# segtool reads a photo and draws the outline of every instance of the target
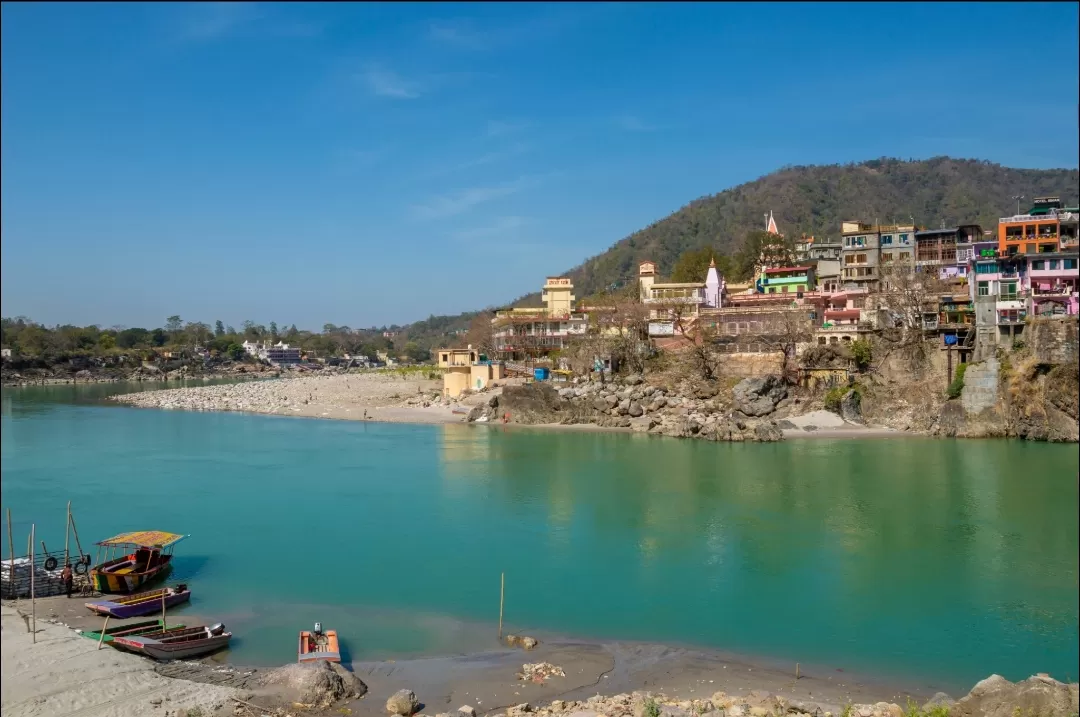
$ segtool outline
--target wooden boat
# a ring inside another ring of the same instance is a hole
[[[85,603],[86,607],[99,615],[122,619],[153,614],[188,601],[191,594],[186,585],[180,584],[172,587],[166,587],[110,600],[102,600]]]
[[[153,632],[135,636],[115,637],[112,642],[113,647],[118,647],[159,660],[168,660],[183,659],[200,656],[227,647],[232,635],[221,623],[210,627],[204,626],[174,630]]]
[[[104,556],[104,561],[97,563],[90,571],[90,581],[96,591],[103,593],[132,593],[143,584],[155,579],[165,577],[171,569],[172,547],[186,536],[159,531],[137,531],[122,534],[98,543],[99,559]],[[117,552],[121,554],[114,557]]]
[[[163,622],[159,619],[116,626],[106,629],[103,638],[101,631],[83,631],[79,633],[84,637],[106,643],[111,643],[114,637],[131,637],[149,633],[162,632]],[[170,628],[167,632],[185,629],[185,625],[179,624]]]
[[[316,623],[315,631],[301,631],[299,635],[298,656],[299,663],[323,661],[330,662],[340,662],[340,655],[336,631],[332,630],[322,631],[320,623]]]

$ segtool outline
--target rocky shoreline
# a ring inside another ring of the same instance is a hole
[[[554,384],[536,383],[507,388],[472,410],[467,417],[468,422],[497,422],[527,424],[586,424],[665,436],[736,442],[771,442],[783,440],[786,432],[815,431],[819,426],[806,422],[796,423],[788,419],[811,408],[812,402],[798,395],[777,376],[744,379],[727,388],[718,382],[701,382],[694,386],[651,385],[642,375],[632,375],[604,383],[589,382],[556,388]],[[859,423],[859,400],[857,392],[849,391],[841,401],[841,415],[826,413],[827,428],[857,430],[866,428]]]
[[[945,693],[919,694],[811,670],[802,674],[661,645],[542,643],[530,638],[510,638],[501,649],[478,654],[352,664],[352,669],[323,663],[257,668],[226,664],[215,658],[160,663],[106,647],[104,651],[59,620],[38,617],[36,643],[32,642],[28,616],[6,604],[3,609],[3,714],[21,717],[48,717],[73,714],[107,714],[115,716],[224,717],[359,715],[401,717],[785,717],[1071,717],[1077,713],[1078,684],[1064,684],[1043,673],[1015,683],[993,674],[956,701]]]

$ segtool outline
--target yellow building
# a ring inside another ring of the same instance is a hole
[[[526,360],[540,358],[565,347],[567,340],[585,333],[588,319],[587,315],[579,311],[575,312],[575,298],[572,280],[566,277],[547,277],[542,292],[543,307],[520,307],[498,310],[492,321],[495,350],[498,356],[510,360]]]
[[[439,367],[444,369],[443,382],[444,380],[443,396],[456,399],[465,389],[477,391],[486,388],[493,382],[504,378],[504,368],[501,364],[489,362],[480,362],[478,350],[470,346],[464,349],[439,349],[435,352]]]

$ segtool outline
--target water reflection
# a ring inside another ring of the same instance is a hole
[[[766,445],[715,444],[595,433],[584,434],[494,429],[455,434],[455,452],[463,440],[487,458],[469,466],[490,476],[483,489],[497,512],[546,537],[540,544],[553,547],[568,541],[580,552],[576,557],[561,551],[530,555],[531,573],[520,577],[541,603],[529,616],[540,623],[580,607],[536,576],[595,573],[589,584],[597,600],[651,603],[650,622],[635,637],[681,631],[719,644],[797,641],[835,643],[876,639],[898,659],[947,662],[958,655],[976,655],[997,643],[982,659],[989,669],[1010,656],[1042,663],[1050,653],[1076,663],[1078,547],[1076,451],[1062,447],[995,441],[880,440],[848,442],[822,440]],[[739,615],[739,624],[701,624],[701,614]],[[939,641],[946,634],[956,645],[927,659],[924,646]],[[449,479],[456,469],[444,464]]]

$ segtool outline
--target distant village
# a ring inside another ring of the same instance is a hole
[[[716,354],[748,359],[756,355],[787,354],[793,363],[811,347],[836,347],[871,341],[883,331],[898,330],[932,342],[947,354],[951,380],[952,366],[991,357],[998,348],[1022,347],[1025,328],[1033,319],[1074,319],[1078,313],[1078,207],[1063,207],[1058,197],[1041,197],[1025,212],[1000,218],[996,230],[970,225],[932,229],[915,226],[843,222],[838,240],[785,239],[771,212],[766,216],[765,231],[772,240],[764,242],[751,281],[729,282],[712,264],[698,283],[663,282],[653,261],[642,261],[638,268],[637,292],[579,303],[568,277],[548,277],[542,289],[542,306],[509,308],[495,312],[487,345],[437,349],[435,359],[447,371],[446,394],[453,397],[466,389],[481,389],[507,372],[530,372],[542,365],[557,375],[609,369],[621,359],[599,339],[637,334],[639,352],[683,352],[707,345]],[[571,366],[573,349],[584,344],[595,349],[578,367]]]

